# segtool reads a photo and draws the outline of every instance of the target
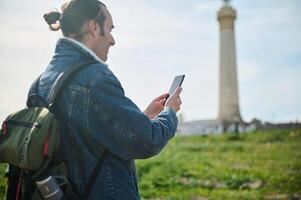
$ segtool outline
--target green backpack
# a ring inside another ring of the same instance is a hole
[[[72,136],[68,131],[64,124],[59,122],[57,117],[52,111],[57,99],[64,87],[77,72],[85,66],[95,63],[95,61],[86,61],[81,63],[76,64],[60,74],[51,89],[46,103],[38,94],[37,90],[40,77],[34,82],[30,90],[27,101],[27,108],[16,112],[8,116],[3,123],[0,132],[0,163],[8,163],[8,169],[6,173],[7,180],[6,197],[7,200],[31,199],[35,200],[46,199],[52,200],[65,199],[87,199],[97,176],[97,173],[102,165],[104,154],[99,158],[95,167],[82,194],[73,190],[68,179],[68,173],[65,165],[59,156],[60,154],[60,135],[59,130],[63,129],[72,140]]]

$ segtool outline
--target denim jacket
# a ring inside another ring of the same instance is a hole
[[[83,192],[89,177],[96,164],[98,158],[103,155],[104,150],[108,152],[104,158],[104,163],[98,174],[90,195],[89,199],[126,200],[133,200],[140,199],[138,191],[137,177],[134,160],[152,157],[160,152],[175,133],[178,121],[175,112],[169,108],[164,109],[157,117],[151,120],[128,98],[125,96],[124,91],[119,81],[105,63],[98,62],[85,67],[77,74],[72,79],[65,87],[55,106],[55,110],[59,112],[64,123],[68,128],[71,138],[64,132],[61,133],[62,155],[67,167],[71,183],[75,190]],[[65,38],[60,38],[57,43],[54,56],[40,79],[38,92],[45,100],[53,84],[59,74],[76,63],[84,60],[95,59],[89,52],[75,43]],[[74,153],[74,146],[81,150]]]

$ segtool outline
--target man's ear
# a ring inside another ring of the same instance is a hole
[[[90,20],[88,23],[88,30],[93,37],[97,37],[95,36],[99,35],[99,27],[96,21],[94,20]]]

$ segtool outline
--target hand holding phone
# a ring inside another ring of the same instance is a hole
[[[169,95],[171,95],[175,92],[178,87],[182,87],[181,86],[184,80],[185,76],[186,75],[178,75],[180,76],[176,76],[174,79],[169,91]]]

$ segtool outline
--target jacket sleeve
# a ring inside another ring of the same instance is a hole
[[[117,156],[123,159],[139,159],[151,157],[159,153],[167,143],[174,135],[177,127],[178,120],[175,112],[169,108],[164,109],[155,119],[151,120],[128,98],[124,94],[122,87],[117,78],[113,74],[109,74],[97,81],[91,91],[91,97],[90,106],[88,117],[89,131],[92,135],[92,139],[98,140],[104,147]]]

